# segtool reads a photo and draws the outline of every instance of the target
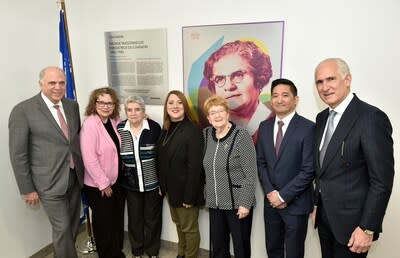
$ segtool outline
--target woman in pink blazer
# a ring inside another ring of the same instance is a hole
[[[89,205],[92,211],[93,229],[97,249],[99,258],[121,258],[126,257],[122,251],[123,245],[124,219],[124,195],[119,183],[119,177],[121,169],[120,148],[120,138],[115,126],[119,123],[119,101],[115,92],[113,89],[107,87],[94,90],[91,94],[85,113],[87,117],[82,126],[80,137],[81,150],[85,168],[84,183],[84,192],[86,193]]]

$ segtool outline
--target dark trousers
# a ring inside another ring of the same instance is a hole
[[[162,223],[162,202],[163,198],[158,194],[158,189],[146,192],[142,192],[126,191],[128,215],[128,231],[133,255],[138,256],[143,255],[145,251],[148,256],[157,256],[159,252]]]
[[[276,209],[272,209],[267,200],[264,203],[264,215],[265,237],[267,253],[269,258],[304,258],[304,244],[307,232],[308,214],[304,215],[292,215],[283,213]]]
[[[52,196],[40,195],[40,200],[47,214],[52,227],[52,237],[55,255],[58,258],[76,258],[77,256],[75,246],[75,242],[79,227],[79,220],[81,208],[81,190],[77,179],[75,170],[70,170],[67,192],[63,195],[59,196]]]
[[[320,242],[322,258],[363,258],[367,257],[367,253],[362,253],[358,254],[350,251],[348,246],[340,243],[336,240],[333,234],[323,205],[320,200],[318,205],[317,214],[318,227],[318,231]]]
[[[245,218],[239,219],[237,214],[238,210],[237,209],[231,210],[222,210],[209,208],[210,220],[210,230],[211,246],[210,250],[213,258],[230,258],[230,235],[232,236],[235,258],[249,258],[251,254],[250,236],[251,232],[253,212],[251,208],[249,215]]]
[[[122,251],[123,247],[124,229],[124,195],[122,189],[117,185],[112,186],[112,190],[113,192],[111,197],[101,196],[101,191],[97,188],[85,185],[84,190],[88,199],[88,203],[92,211],[92,223],[94,236],[99,258],[124,258],[125,256]]]

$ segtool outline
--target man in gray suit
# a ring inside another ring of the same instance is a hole
[[[53,243],[57,258],[76,258],[75,241],[79,225],[80,207],[80,194],[83,181],[83,166],[79,144],[80,117],[78,104],[74,101],[65,98],[66,84],[66,78],[64,72],[59,67],[47,67],[40,72],[39,81],[41,92],[35,96],[16,105],[11,112],[9,120],[9,149],[11,162],[19,189],[26,203],[30,205],[35,205],[41,202],[47,214],[52,227]]]

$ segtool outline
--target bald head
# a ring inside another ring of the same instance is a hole
[[[52,102],[57,105],[61,99],[65,96],[66,86],[66,78],[63,70],[58,67],[47,67],[42,70],[39,75],[39,82],[42,93]]]
[[[49,66],[44,68],[40,71],[39,76],[39,80],[43,80],[44,77],[47,71],[54,71],[56,70],[60,72],[65,76],[64,72],[61,68],[54,66]]]

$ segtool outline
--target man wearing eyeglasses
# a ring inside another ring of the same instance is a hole
[[[28,205],[36,205],[40,202],[47,214],[52,227],[55,256],[59,258],[76,258],[75,241],[79,226],[81,191],[83,183],[83,166],[79,144],[80,118],[78,104],[74,101],[65,98],[66,80],[63,70],[57,67],[47,67],[40,72],[39,81],[41,92],[33,97],[18,104],[13,109],[9,118],[9,150],[11,162],[19,189],[23,198]]]
[[[247,129],[255,142],[257,138],[257,131],[259,123],[267,118],[271,115],[270,109],[263,103],[259,102],[259,97],[262,90],[269,82],[272,75],[272,69],[269,55],[265,54],[253,41],[242,41],[238,40],[236,41],[227,43],[220,48],[209,57],[205,64],[203,74],[209,80],[208,87],[212,94],[221,96],[227,100],[230,111],[230,118],[237,124]]]

